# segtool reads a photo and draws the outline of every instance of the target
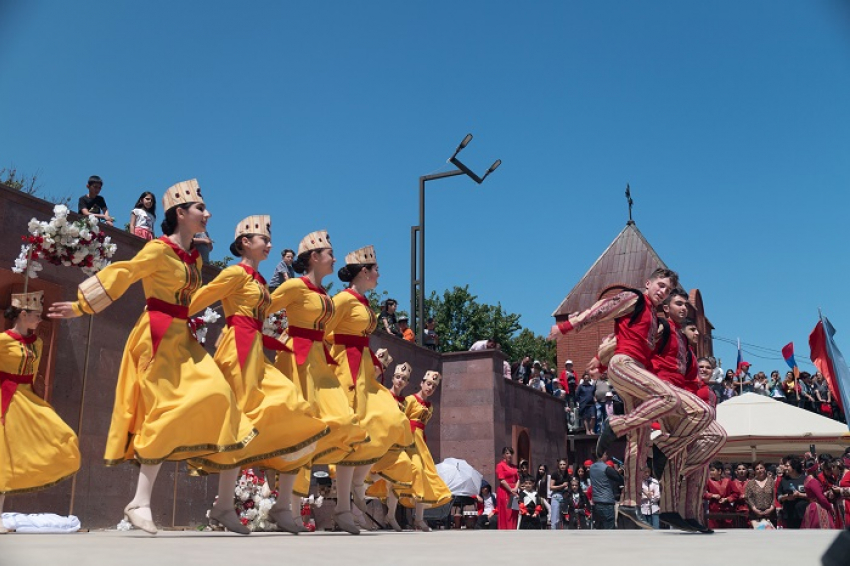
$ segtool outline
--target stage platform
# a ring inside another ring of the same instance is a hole
[[[683,534],[672,531],[480,531],[452,530],[427,533],[365,532],[358,536],[341,533],[312,533],[295,536],[286,534],[254,534],[247,536],[189,531],[163,531],[154,537],[135,531],[125,532],[107,531],[57,535],[0,534],[0,565],[5,566],[27,566],[44,564],[78,566],[149,566],[230,564],[247,565],[281,564],[318,565],[408,565],[429,564],[452,565],[590,563],[665,566],[735,564],[763,564],[805,566],[820,564],[820,558],[839,531],[727,531],[709,535]]]

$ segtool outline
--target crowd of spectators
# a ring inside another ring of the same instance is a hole
[[[703,523],[715,529],[748,528],[759,530],[770,529],[838,529],[850,526],[850,447],[839,457],[809,452],[801,456],[790,455],[775,464],[758,461],[733,463],[713,462],[703,498]],[[595,461],[586,460],[582,465],[572,466],[564,459],[559,460],[551,473],[543,463],[533,471],[528,461],[523,459],[515,467],[512,462],[514,451],[507,446],[496,468],[498,495],[494,497],[488,483],[483,487],[479,499],[479,519],[476,528],[523,529],[616,529],[616,509],[623,486],[622,462],[605,455]],[[648,464],[643,470],[640,517],[655,528],[659,528],[661,487]]]

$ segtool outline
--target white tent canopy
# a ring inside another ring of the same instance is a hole
[[[818,453],[840,456],[850,444],[850,428],[845,424],[768,397],[753,393],[747,393],[717,405],[717,420],[725,429],[728,435],[728,441],[717,457],[727,461],[739,459],[751,460],[762,459],[773,461],[787,455],[800,455],[809,450],[809,445],[814,444]]]

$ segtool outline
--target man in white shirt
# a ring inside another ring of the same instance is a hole
[[[494,339],[490,338],[477,341],[469,348],[469,351],[479,351],[496,348],[496,343]]]

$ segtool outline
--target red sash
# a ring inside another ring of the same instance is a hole
[[[357,377],[362,361],[363,349],[368,350],[373,363],[378,367],[382,367],[381,362],[369,348],[369,337],[367,336],[344,334],[338,334],[334,333],[333,338],[335,344],[344,345],[346,348],[346,353],[349,364],[352,381],[351,390],[356,385]]]
[[[296,361],[299,365],[303,364],[306,360],[313,343],[317,342],[321,343],[325,354],[326,362],[330,365],[337,365],[324,342],[324,332],[321,330],[316,330],[293,326],[288,326],[287,331],[293,341],[293,347],[296,357]]]
[[[423,439],[427,442],[427,438],[424,432],[425,428],[425,423],[419,420],[414,419],[410,419],[410,425],[412,434],[418,429],[422,431],[423,435]]]
[[[34,374],[21,375],[8,373],[0,371],[0,424],[5,425],[5,417],[12,398],[16,392],[18,385],[23,384],[33,384]]]
[[[188,306],[177,305],[170,303],[152,297],[146,299],[147,309],[149,314],[152,344],[152,358],[156,355],[157,349],[173,319],[177,319],[184,320],[188,319]]]
[[[250,316],[240,315],[233,315],[226,318],[226,324],[234,329],[234,335],[240,368],[244,367],[254,339],[257,333],[260,333],[263,347],[276,351],[282,351],[291,352],[293,351],[280,341],[276,339],[261,333],[263,322]]]

